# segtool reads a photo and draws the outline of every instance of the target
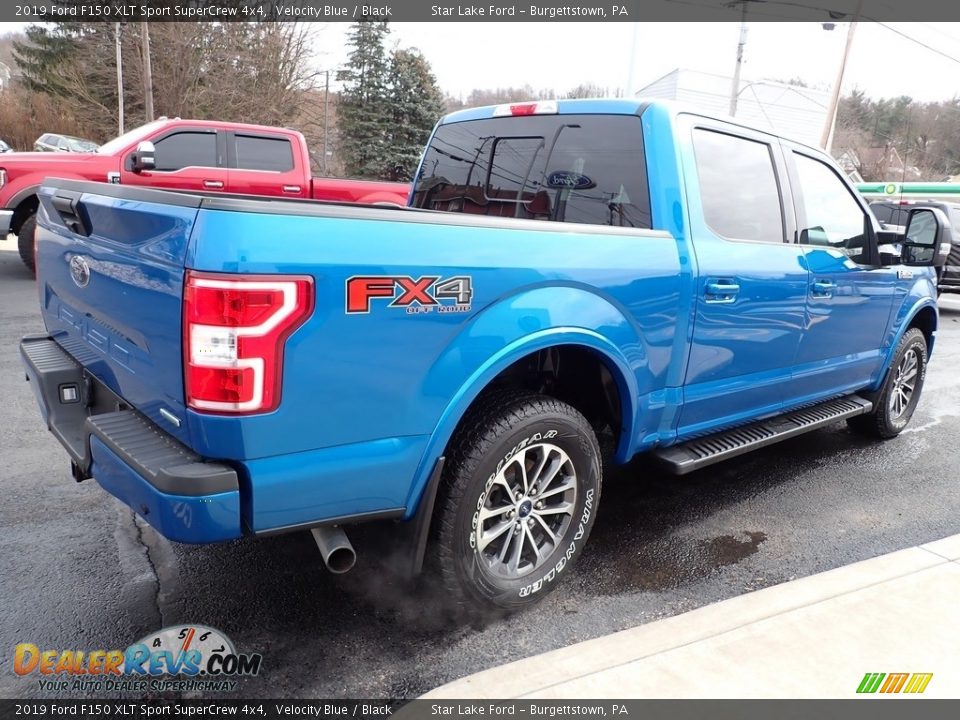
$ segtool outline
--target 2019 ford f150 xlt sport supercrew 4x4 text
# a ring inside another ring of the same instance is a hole
[[[45,422],[67,449],[78,481],[91,476],[169,539],[198,544],[310,528],[331,570],[346,571],[355,559],[346,531],[363,521],[393,519],[414,573],[426,562],[460,608],[515,609],[542,597],[568,573],[588,539],[601,499],[601,446],[620,464],[640,454],[681,474],[839,420],[884,439],[904,429],[918,403],[938,324],[933,265],[950,248],[941,212],[915,209],[896,256],[861,197],[824,153],[726,120],[702,116],[661,102],[580,100],[518,104],[462,111],[442,119],[425,150],[407,209],[201,195],[55,180],[40,189],[38,280],[46,334],[23,339],[22,356]]]
[[[10,232],[17,234],[19,252],[26,267],[34,268],[34,239],[39,186],[49,177],[117,183],[126,185],[218,193],[232,193],[366,203],[406,204],[410,185],[402,183],[311,177],[307,145],[302,133],[284,128],[234,123],[163,118],[135,129],[100,146],[94,152],[5,154],[0,161],[0,240]]]

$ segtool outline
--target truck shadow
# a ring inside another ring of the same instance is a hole
[[[607,473],[595,528],[580,560],[560,588],[528,613],[466,624],[449,613],[440,586],[427,578],[415,583],[401,579],[370,554],[382,550],[384,536],[374,526],[353,535],[359,563],[348,575],[333,576],[325,570],[310,534],[301,533],[217,546],[177,547],[179,586],[164,620],[166,625],[180,621],[202,622],[225,631],[239,647],[262,653],[276,671],[245,681],[241,691],[251,696],[299,694],[298,687],[277,687],[305,675],[313,677],[307,686],[319,696],[415,696],[449,679],[502,662],[505,658],[476,657],[449,677],[446,666],[424,668],[421,663],[455,654],[478,638],[488,638],[567,613],[589,612],[600,597],[678,591],[762,552],[772,528],[730,527],[710,537],[676,531],[686,526],[709,527],[711,515],[797,480],[801,474],[846,452],[868,452],[874,442],[851,434],[841,424],[680,478],[655,469],[645,457]],[[421,659],[411,664],[411,651]],[[530,652],[517,649],[517,658]]]

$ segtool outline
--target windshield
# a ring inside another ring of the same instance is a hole
[[[68,144],[73,152],[95,152],[99,146],[95,143],[91,141],[78,138],[66,138]]]
[[[650,214],[640,120],[634,115],[537,115],[531,116],[495,118],[447,124],[438,127],[423,160],[413,196],[414,207],[454,212],[555,221],[650,228]]]
[[[97,148],[96,152],[107,155],[114,154],[150,135],[153,131],[162,126],[164,121],[158,120],[138,127],[105,143]]]

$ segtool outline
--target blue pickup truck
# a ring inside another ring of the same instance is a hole
[[[439,122],[425,150],[406,209],[196,194],[51,179],[39,192],[38,282],[46,334],[23,338],[20,352],[44,421],[69,453],[75,480],[94,478],[170,540],[200,544],[296,530],[311,530],[330,570],[344,573],[356,558],[346,531],[362,521],[392,520],[410,573],[427,567],[456,605],[472,612],[514,610],[541,599],[570,570],[589,535],[600,503],[603,455],[621,464],[640,454],[681,474],[843,419],[856,430],[889,439],[906,427],[918,403],[938,324],[933,265],[949,250],[949,221],[936,209],[914,209],[904,237],[886,238],[860,196],[824,153],[738,124],[657,102],[582,100],[515,104],[456,112]]]

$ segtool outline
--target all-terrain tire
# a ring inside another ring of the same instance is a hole
[[[475,404],[449,445],[432,528],[433,542],[432,563],[454,612],[472,617],[498,615],[534,604],[553,589],[574,564],[588,538],[599,504],[602,476],[600,450],[596,435],[585,417],[573,407],[554,398],[515,390],[491,392]]]
[[[36,214],[31,214],[22,224],[17,235],[18,245],[18,249],[21,259],[31,273],[36,274],[35,255],[34,237],[36,229]]]
[[[877,392],[862,394],[873,402],[873,410],[867,414],[851,418],[847,422],[853,430],[884,439],[895,437],[907,426],[919,401],[926,373],[927,359],[927,346],[925,337],[919,329],[911,328],[903,335],[896,349],[883,386]]]

